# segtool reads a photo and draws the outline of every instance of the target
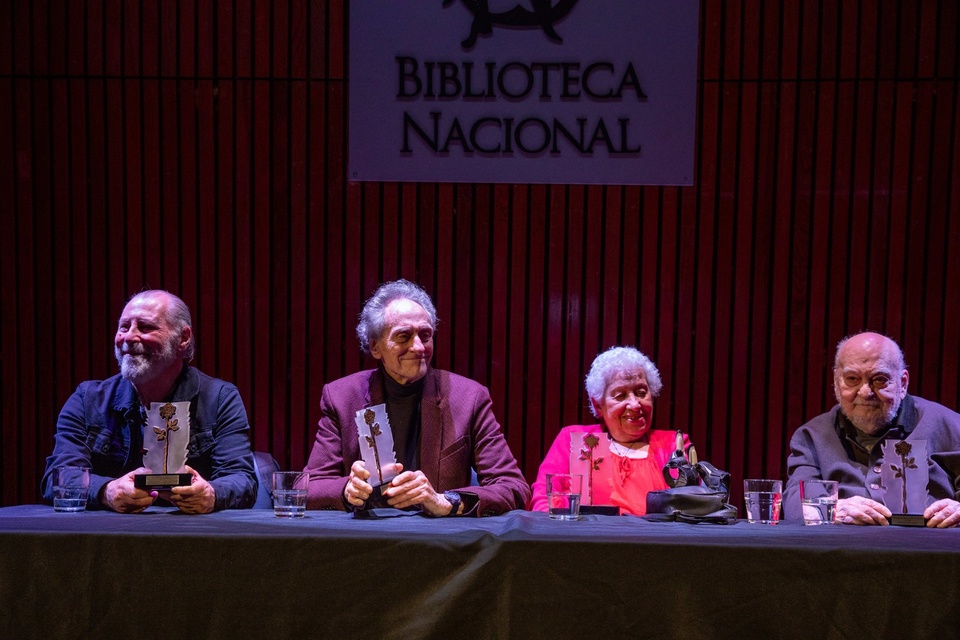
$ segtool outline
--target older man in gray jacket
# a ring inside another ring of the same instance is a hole
[[[861,333],[845,339],[838,345],[834,371],[834,384],[838,405],[800,427],[792,437],[788,462],[788,479],[784,497],[785,516],[792,519],[801,517],[798,482],[807,479],[838,480],[840,495],[835,519],[842,524],[887,525],[892,514],[883,502],[885,490],[880,479],[883,462],[882,444],[885,440],[926,441],[929,458],[928,503],[923,514],[928,527],[952,527],[960,523],[960,415],[942,405],[907,394],[909,376],[900,347],[891,339],[875,333]]]

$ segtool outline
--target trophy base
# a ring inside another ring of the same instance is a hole
[[[621,515],[619,507],[611,505],[583,505],[581,504],[579,508],[579,513],[582,515],[594,515],[617,516]]]
[[[382,495],[382,491],[390,487],[389,481],[372,487],[374,488],[370,496],[365,503],[365,509],[392,508],[387,502],[387,498]]]
[[[919,527],[926,527],[926,521],[922,514],[893,514],[889,520],[890,525],[898,526]]]
[[[181,486],[189,486],[192,481],[192,475],[188,473],[160,474],[148,473],[150,474],[134,474],[134,487],[148,491],[157,490],[168,490],[174,487]]]

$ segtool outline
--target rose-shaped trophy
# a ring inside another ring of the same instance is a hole
[[[619,508],[610,504],[610,490],[608,478],[604,465],[610,466],[609,436],[605,433],[587,432],[571,432],[570,473],[583,476],[582,494],[579,513],[584,514],[619,515]]]
[[[884,489],[884,497],[883,502],[891,512],[890,524],[904,526],[926,526],[923,514],[929,499],[927,488],[929,477],[927,450],[927,444],[925,440],[905,441],[888,440],[882,443],[883,462],[881,477]]]
[[[167,402],[165,403],[151,403],[150,409],[146,412],[147,420],[143,435],[143,446],[144,450],[143,465],[150,473],[135,474],[134,483],[136,487],[147,491],[160,490],[168,490],[173,487],[190,485],[192,481],[191,474],[182,472],[186,464],[190,432],[190,402]]]
[[[369,501],[375,504],[381,497],[381,487],[398,475],[398,467],[395,453],[393,436],[386,410],[386,404],[382,404],[356,411],[355,421],[357,425],[362,459],[371,475],[368,482],[374,487]]]

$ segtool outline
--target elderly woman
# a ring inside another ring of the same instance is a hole
[[[539,468],[530,506],[531,510],[548,511],[544,476],[553,473],[584,473],[583,504],[617,506],[622,514],[645,515],[647,492],[669,488],[662,475],[663,467],[676,449],[676,430],[652,430],[654,402],[662,387],[659,371],[648,357],[632,347],[614,347],[596,357],[585,380],[591,410],[601,424],[568,426],[561,430]],[[685,435],[684,446],[690,445]]]

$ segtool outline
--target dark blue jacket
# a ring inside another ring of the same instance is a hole
[[[66,403],[58,418],[53,453],[47,459],[42,484],[43,498],[52,502],[53,492],[52,481],[53,469],[60,466],[87,466],[92,468],[87,508],[102,508],[97,496],[106,483],[142,466],[142,420],[138,401],[133,386],[118,374],[106,380],[82,382]],[[243,404],[235,385],[206,375],[192,367],[185,367],[172,393],[166,400],[173,402],[190,401],[190,434],[187,463],[214,487],[216,496],[215,509],[252,507],[257,493],[257,484],[249,442],[249,426]]]

